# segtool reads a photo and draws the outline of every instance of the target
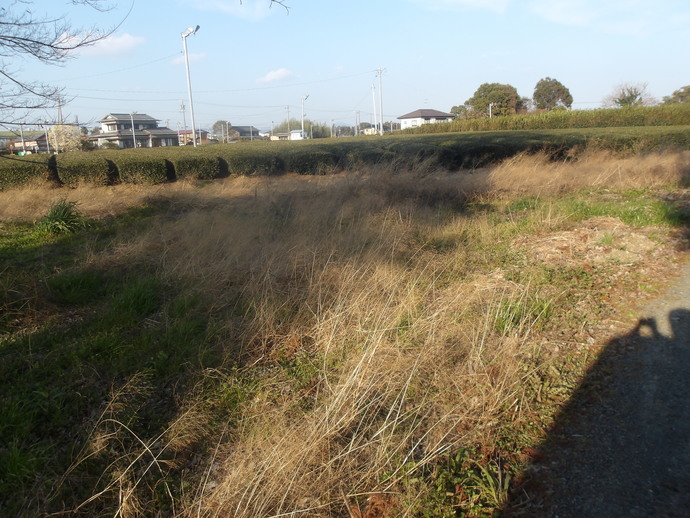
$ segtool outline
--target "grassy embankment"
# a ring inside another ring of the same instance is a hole
[[[33,516],[48,512],[87,516],[167,513],[177,516],[421,516],[476,515],[500,508],[516,475],[597,350],[596,336],[608,331],[633,292],[638,299],[655,290],[650,265],[670,264],[687,231],[688,151],[626,156],[585,151],[565,161],[521,154],[493,168],[453,174],[431,171],[427,162],[404,170],[381,165],[364,173],[320,177],[232,178],[204,184],[183,183],[149,187],[127,185],[56,190],[27,188],[1,193],[0,301],[0,514]],[[38,221],[63,196],[62,214]],[[53,233],[56,224],[66,220],[74,231]]]

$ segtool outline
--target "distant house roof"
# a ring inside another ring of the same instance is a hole
[[[397,117],[399,119],[425,118],[429,118],[433,117],[436,118],[443,117],[447,117],[454,118],[454,114],[439,111],[432,109],[419,109],[404,115]]]
[[[110,113],[100,120],[98,122],[102,123],[116,121],[125,121],[129,122],[133,119],[137,121],[157,122],[160,119],[156,119],[146,114],[114,113]]]
[[[256,128],[252,126],[231,126],[231,129],[238,131],[241,136],[248,136],[252,134],[258,136],[260,131]]]

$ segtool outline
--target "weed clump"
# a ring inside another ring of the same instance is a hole
[[[46,215],[38,221],[35,228],[38,233],[58,235],[61,234],[70,234],[88,227],[88,221],[77,208],[78,202],[64,199],[60,199],[53,204]]]

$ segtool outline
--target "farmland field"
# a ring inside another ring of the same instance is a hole
[[[196,148],[137,150],[58,156],[58,169],[69,170],[60,189],[40,181],[7,183],[0,194],[0,512],[7,516],[291,516],[485,516],[501,510],[533,451],[610,336],[628,331],[630,310],[671,279],[686,251],[690,224],[690,127],[668,127],[446,134],[288,143],[257,142]]]

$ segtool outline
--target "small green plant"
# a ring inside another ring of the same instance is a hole
[[[36,227],[36,231],[42,234],[69,234],[88,228],[88,221],[77,208],[78,203],[74,201],[69,201],[62,199],[52,205],[46,216],[37,222]]]

